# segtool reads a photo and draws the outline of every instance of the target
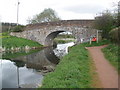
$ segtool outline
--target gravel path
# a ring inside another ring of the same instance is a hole
[[[101,83],[103,88],[118,88],[118,73],[114,67],[110,64],[108,60],[105,59],[104,55],[101,50],[101,49],[105,47],[107,45],[102,45],[104,46],[90,47],[85,48],[89,50],[87,51],[89,51],[94,63],[96,68],[96,72],[98,73],[98,77]]]

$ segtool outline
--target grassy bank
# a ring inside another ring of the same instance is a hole
[[[2,47],[10,48],[13,47],[23,47],[27,46],[32,47],[38,47],[43,46],[38,43],[34,41],[28,40],[23,38],[19,38],[14,36],[10,36],[9,34],[4,33],[2,36]]]
[[[42,88],[86,88],[91,87],[91,77],[89,73],[90,69],[90,61],[88,57],[88,53],[86,49],[84,48],[84,44],[80,44],[82,45],[78,45],[74,47],[72,47],[68,55],[65,56],[61,61],[56,68],[56,70],[55,71],[48,74],[45,78],[43,82],[43,84]]]
[[[97,42],[99,43],[95,42],[90,43],[92,44],[86,43],[86,45],[87,47],[98,46],[109,44],[112,43],[108,40],[103,40],[101,41]]]
[[[107,44],[110,42],[106,40],[104,40],[97,43],[95,42],[91,45],[88,43],[86,43],[74,46],[75,47],[70,48],[70,52],[64,57],[63,58],[57,66],[54,72],[52,72],[45,76],[44,81],[43,79],[43,84],[41,88],[92,88],[92,87],[94,88],[92,84],[93,84],[93,78],[91,73],[94,73],[92,72],[91,71],[91,63],[92,65],[91,59],[88,54],[88,52],[85,48],[86,46],[98,46],[102,45]]]
[[[54,41],[57,43],[61,43],[62,44],[70,42],[74,42],[76,40],[59,40],[55,39]]]
[[[102,49],[103,53],[104,51],[105,56],[115,68],[119,71],[120,71],[120,67],[118,67],[118,64],[120,61],[118,58],[119,58],[120,54],[119,55],[120,50],[118,45],[116,44],[112,44],[111,42],[111,44],[107,46],[107,47]]]

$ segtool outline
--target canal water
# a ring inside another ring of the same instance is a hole
[[[30,51],[24,52],[25,54],[24,56],[23,52],[16,53],[14,52],[3,53],[3,58],[5,59],[1,59],[0,62],[1,67],[0,76],[2,80],[2,88],[36,88],[42,84],[42,81],[45,75],[50,72],[54,71],[56,66],[59,62],[62,57],[68,53],[68,48],[69,46],[73,46],[75,44],[72,42],[68,43],[62,44],[58,44],[56,48],[51,47],[42,49],[42,50],[37,51],[30,53]]]

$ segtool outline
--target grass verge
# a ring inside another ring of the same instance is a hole
[[[108,44],[112,43],[108,40],[102,40],[98,42],[99,43],[95,42],[90,43],[92,44],[86,43],[86,47],[99,46]]]
[[[74,42],[76,40],[59,40],[55,39],[56,44],[57,43],[61,43],[61,44],[70,42]]]
[[[64,57],[62,59],[58,65],[57,66],[54,72],[52,72],[46,75],[43,81],[43,84],[41,88],[93,88],[93,72],[91,72],[91,63],[92,65],[91,59],[88,52],[85,48],[87,46],[97,46],[104,45],[109,43],[109,41],[105,40],[104,40],[97,43],[95,42],[90,45],[88,44],[90,43],[86,43],[78,45],[75,46],[70,48],[70,52]]]
[[[89,88],[92,86],[90,85],[91,83],[90,66],[90,62],[88,57],[88,53],[86,49],[84,48],[84,44],[80,44],[82,45],[78,45],[74,47],[72,47],[68,55],[65,56],[57,66],[55,71],[50,73],[46,76],[45,77],[44,81],[43,82],[42,88]]]
[[[102,85],[99,79],[98,74],[96,71],[97,71],[96,67],[93,60],[92,61],[92,57],[89,52],[89,58],[91,62],[90,67],[90,75],[92,76],[92,80],[91,87],[94,88],[102,88]]]
[[[120,53],[120,49],[118,45],[116,44],[111,44],[113,43],[109,44],[106,48],[104,48],[101,50],[105,53],[104,54],[107,59],[108,60],[109,60],[112,65],[119,71],[120,71],[120,68],[118,64],[120,61],[119,59],[118,59],[120,55],[119,51]]]
[[[13,36],[8,36],[10,37],[6,37],[2,38],[2,47],[10,48],[13,47],[25,47],[26,45],[32,47],[38,47],[43,46],[38,43],[34,41],[29,40],[22,38],[15,37]]]

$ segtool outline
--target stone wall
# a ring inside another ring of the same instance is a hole
[[[65,26],[63,27],[76,26],[87,27],[91,27],[89,28],[93,27],[94,23],[94,20],[62,20],[54,22],[49,22],[34,24],[30,24],[26,26],[25,30],[32,30],[40,28],[44,28],[54,26]]]
[[[29,25],[27,25],[24,31],[19,33],[13,33],[12,31],[11,35],[24,38],[31,40],[36,41],[43,45],[48,46],[53,45],[53,40],[59,33],[64,32],[71,32],[76,39],[77,39],[76,43],[81,43],[81,39],[83,39],[83,43],[84,42],[90,41],[89,40],[91,36],[95,36],[97,34],[95,29],[92,29],[90,25],[94,23],[89,23],[94,21],[90,21],[86,22],[88,21],[71,20],[67,21],[69,20],[61,20],[63,21],[55,22],[44,23]]]

